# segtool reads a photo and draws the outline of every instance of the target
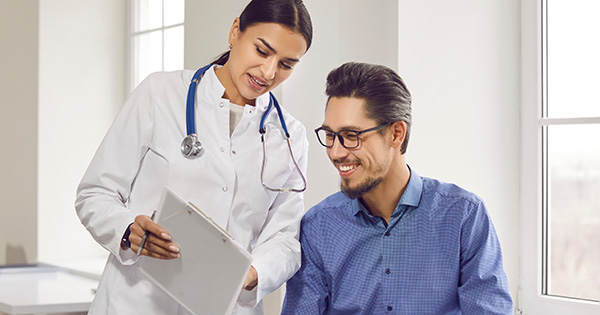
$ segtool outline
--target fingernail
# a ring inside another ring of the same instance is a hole
[[[179,248],[173,245],[171,245],[170,244],[169,249],[174,252],[179,253]]]
[[[181,257],[180,256],[180,254],[178,253],[171,253],[171,256],[177,258]]]
[[[167,240],[171,240],[171,236],[166,233],[162,232],[161,235],[162,238]]]

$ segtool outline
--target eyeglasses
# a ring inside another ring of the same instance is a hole
[[[342,146],[347,149],[356,149],[359,145],[359,136],[364,133],[381,129],[392,124],[393,123],[387,123],[372,128],[359,131],[351,130],[341,130],[337,132],[332,131],[323,127],[315,128],[315,132],[320,143],[322,145],[328,148],[332,147],[334,143],[336,138],[337,138]]]

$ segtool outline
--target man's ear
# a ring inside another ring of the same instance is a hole
[[[407,127],[406,123],[403,121],[397,121],[390,126],[392,141],[392,147],[396,148],[400,148],[405,139],[406,135]]]

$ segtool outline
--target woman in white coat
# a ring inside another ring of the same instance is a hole
[[[148,217],[156,207],[163,187],[168,186],[199,207],[218,224],[226,228],[238,243],[252,254],[253,262],[233,314],[262,314],[262,298],[277,288],[296,272],[300,263],[300,249],[298,238],[299,221],[304,211],[302,193],[281,193],[268,190],[261,183],[262,148],[258,131],[260,121],[269,103],[269,91],[288,78],[312,42],[312,27],[309,14],[301,0],[253,0],[234,21],[229,34],[230,50],[219,57],[203,75],[197,86],[195,109],[196,132],[203,147],[203,154],[197,159],[186,159],[180,150],[181,142],[186,135],[186,96],[194,71],[187,70],[152,74],[143,81],[130,96],[107,133],[77,190],[76,209],[80,220],[98,243],[111,252],[89,314],[189,314],[186,310],[140,273],[137,252],[145,231],[151,232],[140,254],[158,259],[177,259],[180,251],[170,239],[169,233]],[[304,180],[290,159],[287,145],[278,128],[280,123],[275,110],[265,118],[269,130],[266,138],[268,158],[263,180],[271,187],[301,187]],[[291,140],[293,153],[302,172],[306,173],[308,143],[304,126],[283,110]]]

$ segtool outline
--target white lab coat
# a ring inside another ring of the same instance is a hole
[[[217,223],[227,229],[238,243],[252,254],[254,267],[258,274],[258,286],[252,291],[242,291],[233,314],[262,314],[262,298],[279,287],[296,272],[300,264],[300,248],[298,240],[299,221],[304,212],[303,195],[296,193],[274,193],[262,188],[260,174],[263,153],[258,131],[260,119],[268,105],[269,97],[265,94],[256,99],[256,106],[246,106],[240,122],[230,138],[229,129],[229,101],[222,98],[224,90],[211,67],[204,75],[197,88],[196,105],[196,130],[205,152],[199,159],[188,160],[181,155],[180,143],[186,135],[185,105],[189,83],[194,72],[189,70],[153,74],[143,81],[128,99],[113,123],[93,159],[78,188],[76,203],[76,210],[81,221],[97,242],[110,252],[90,314],[189,314],[186,310],[140,273],[138,259],[131,250],[122,250],[120,246],[123,233],[138,214],[148,215],[156,208],[163,186],[167,185],[200,208]],[[287,146],[279,128],[280,124],[275,109],[268,116],[266,183],[272,187],[300,187],[302,182],[290,159]],[[308,144],[304,126],[284,110],[284,117],[290,134],[294,154],[304,174],[306,174]]]

